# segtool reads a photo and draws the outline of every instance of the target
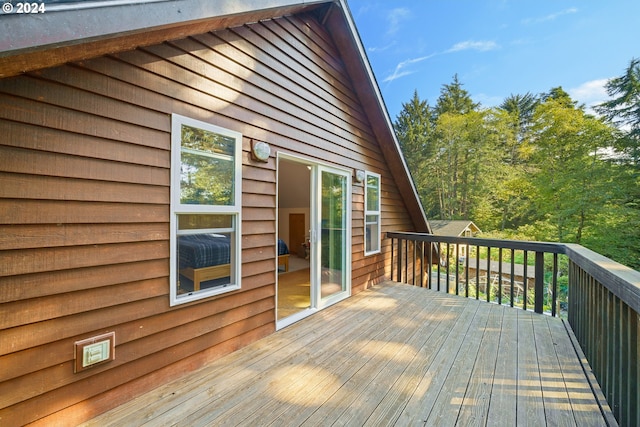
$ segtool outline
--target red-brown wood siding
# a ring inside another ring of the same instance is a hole
[[[312,16],[297,15],[192,37],[0,80],[0,391],[0,424],[80,422],[274,331],[275,317],[276,161],[274,152],[281,151],[347,168],[364,169],[382,174],[382,231],[413,229],[409,216],[331,37]],[[171,113],[177,113],[243,133],[243,277],[242,290],[186,305],[169,308],[169,206]],[[389,241],[383,240],[383,254],[364,257],[364,195],[362,185],[353,185],[352,292],[357,292],[389,276]],[[73,371],[74,341],[115,330],[116,360],[74,375]],[[252,161],[249,152],[251,138],[269,142],[273,155],[266,164]]]

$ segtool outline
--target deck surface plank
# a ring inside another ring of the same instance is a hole
[[[565,326],[561,320],[513,308],[388,282],[334,305],[181,378],[87,422],[85,426],[156,425],[222,425],[280,426],[349,425],[439,425],[456,426],[479,425],[505,426],[526,425],[604,425],[604,419]]]
[[[545,415],[542,394],[542,389],[538,359],[537,345],[535,338],[533,327],[532,312],[519,311],[517,328],[518,334],[517,340],[518,350],[517,391],[517,408],[516,419],[518,425],[526,425],[537,426],[545,424]]]
[[[535,339],[537,349],[545,416],[555,420],[556,425],[560,427],[571,427],[576,426],[575,419],[571,410],[571,406],[565,383],[554,346],[556,345],[550,331],[546,316],[532,316]]]
[[[435,298],[442,295],[446,299],[442,301],[441,307],[434,316],[438,319],[438,324],[434,327],[429,336],[425,336],[425,341],[413,359],[405,367],[402,363],[398,369],[403,369],[403,374],[386,393],[383,399],[373,411],[364,425],[368,426],[393,425],[398,419],[426,373],[430,365],[428,361],[432,361],[450,333],[451,324],[445,320],[455,319],[465,308],[464,301],[445,300],[450,297],[440,293],[434,293]]]
[[[467,426],[483,426],[487,425],[488,410],[493,386],[493,379],[496,375],[501,328],[505,310],[498,306],[490,305],[491,309],[490,315],[483,333],[481,345],[478,351],[473,368],[473,374],[467,386],[457,419],[457,424]]]
[[[472,371],[479,355],[479,350],[492,306],[488,304],[480,304],[468,328],[464,333],[464,338],[456,356],[452,357],[453,364],[437,396],[434,406],[426,420],[426,424],[431,426],[456,426],[457,417],[460,412],[465,393],[473,375]]]
[[[503,314],[499,340],[497,351],[497,357],[496,364],[492,381],[491,396],[487,416],[487,426],[494,426],[499,425],[512,426],[516,426],[517,402],[516,396],[517,390],[517,376],[518,346],[517,327],[518,311],[511,309],[503,310]]]

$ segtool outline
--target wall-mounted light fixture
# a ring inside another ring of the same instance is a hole
[[[256,160],[263,162],[267,162],[269,158],[270,154],[270,146],[265,142],[261,141],[251,140],[251,149],[252,157]]]
[[[363,170],[356,170],[355,173],[355,178],[356,182],[361,183],[364,181],[365,177],[365,171]]]

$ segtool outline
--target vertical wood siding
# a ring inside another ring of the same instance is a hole
[[[273,152],[280,151],[350,168],[370,170],[382,174],[382,230],[411,230],[413,226],[330,36],[311,16],[293,16],[193,37],[0,80],[0,425],[72,423],[82,421],[274,331],[276,208],[276,155],[266,163],[253,162],[249,157],[250,138],[270,142]],[[243,290],[180,307],[169,307],[169,251],[170,113],[177,113],[243,133]],[[363,185],[353,185],[353,292],[359,291],[389,275],[389,241],[383,241],[383,254],[364,258]],[[74,375],[74,341],[115,330],[117,347],[115,361]]]

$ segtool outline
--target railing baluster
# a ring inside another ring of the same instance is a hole
[[[398,238],[397,243],[397,281],[401,283],[402,281],[402,239]]]
[[[544,253],[536,250],[535,255],[535,296],[534,311],[537,313],[543,313],[544,293]]]
[[[476,244],[476,291],[475,300],[479,300],[480,277],[480,246]]]
[[[413,266],[414,273],[414,277],[413,286],[420,286],[420,274],[421,264],[422,266],[421,258],[419,252],[419,242],[415,241],[413,242],[414,246],[414,268]]]
[[[390,252],[391,251],[390,255],[391,257],[391,264],[390,262],[391,269],[390,274],[390,278],[393,282],[394,278],[394,241],[397,239],[393,238],[392,237],[390,242],[391,244]],[[396,277],[397,279],[397,274]]]
[[[456,253],[455,251],[455,294],[459,296],[459,246],[457,243],[455,246]]]
[[[528,278],[527,274],[528,264],[528,251],[524,249],[523,272],[523,310],[527,310],[528,287]]]
[[[502,306],[502,281],[503,277],[502,276],[503,272],[502,271],[503,249],[499,247],[498,259],[499,257],[498,264],[498,304]]]
[[[450,285],[450,264],[449,260],[450,256],[450,245],[447,241],[446,246],[446,259],[445,257],[446,263],[445,265],[446,269],[446,293],[449,293]]]
[[[487,245],[487,280],[485,288],[486,294],[486,298],[487,302],[490,302],[491,300],[490,296],[491,292],[491,247]]]
[[[465,273],[465,297],[469,298],[469,265],[470,251],[470,247],[468,243],[466,245],[465,255],[466,253],[465,260],[465,266],[466,264]]]
[[[558,254],[554,252],[553,257],[552,283],[552,317],[556,317],[557,313],[558,297],[557,281],[558,275]]]
[[[432,276],[433,254],[434,245],[433,243],[429,243],[429,254],[428,271],[428,287],[429,289],[433,289]]]
[[[442,244],[438,244],[438,264],[436,268],[436,290],[437,288],[439,292],[440,290],[440,264],[442,264]]]
[[[515,250],[511,248],[511,261],[510,288],[510,306],[514,308],[514,303],[515,281]]]
[[[425,242],[421,242],[420,251],[421,255],[420,270],[420,287],[424,287],[424,281],[425,261],[426,260],[425,253]]]
[[[404,266],[405,278],[404,283],[408,283],[409,278],[408,273],[409,273],[408,268],[408,255],[409,239],[405,239],[404,252]]]

